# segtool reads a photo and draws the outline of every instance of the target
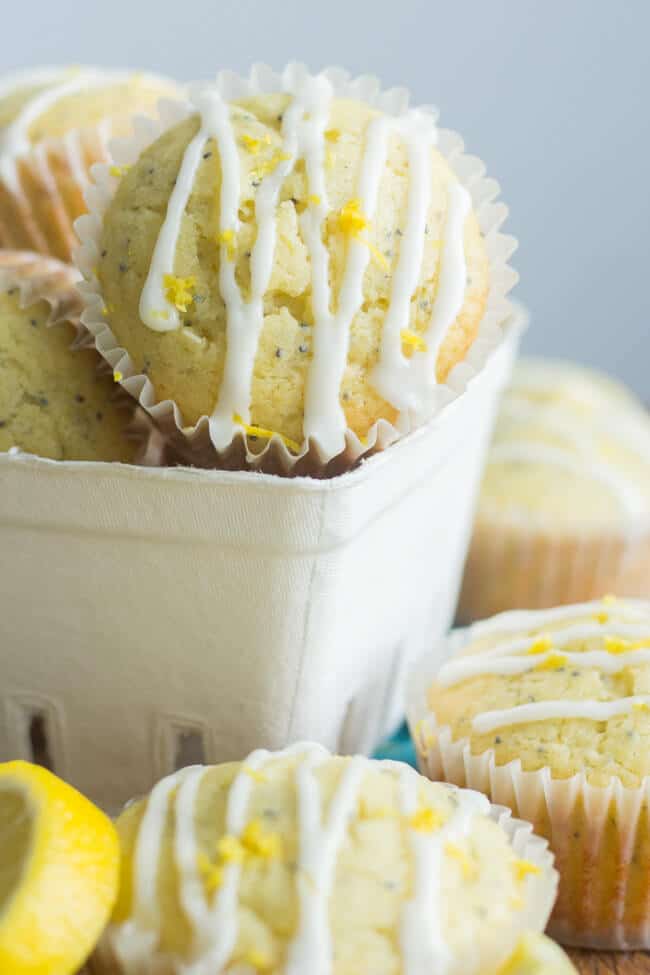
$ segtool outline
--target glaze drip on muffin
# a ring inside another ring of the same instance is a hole
[[[509,504],[514,513],[518,504],[529,506],[542,515],[564,497],[564,509],[573,518],[588,519],[593,509],[593,519],[625,521],[633,529],[650,524],[650,423],[641,403],[623,387],[608,378],[570,364],[530,360],[522,362],[516,369],[513,382],[504,399],[489,460],[481,507],[500,510]],[[527,481],[537,476],[538,491],[533,494]],[[581,492],[581,500],[570,503],[577,491]]]
[[[517,857],[501,829],[488,819],[489,803],[482,795],[428,783],[407,766],[361,758],[337,759],[319,745],[297,744],[277,754],[258,750],[237,766],[187,768],[158,783],[147,801],[127,810],[118,822],[125,855],[122,895],[95,964],[112,957],[122,973],[164,970],[210,975],[224,971],[266,971],[286,975],[337,975],[350,972],[387,973],[398,963],[405,975],[495,970],[513,949],[517,936],[517,919],[544,870],[537,864]],[[340,903],[368,884],[372,889],[377,918],[365,930],[362,917],[346,931],[349,918]],[[449,903],[462,895],[467,924],[481,937],[482,957],[464,944],[456,913],[449,931],[445,921]],[[365,862],[367,843],[383,834],[386,864],[377,852],[375,864]],[[356,948],[344,938],[358,939]]]
[[[159,401],[168,397],[180,407],[185,426],[209,416],[212,443],[224,450],[241,427],[278,435],[294,449],[313,439],[332,457],[343,450],[348,429],[362,440],[380,418],[405,430],[431,416],[440,400],[440,385],[474,342],[489,293],[487,256],[469,194],[436,149],[437,131],[433,114],[420,108],[389,117],[360,102],[336,98],[326,75],[304,76],[285,73],[281,92],[227,102],[216,87],[196,89],[186,119],[164,132],[121,177],[104,216],[101,249],[111,255],[99,262],[97,273],[111,330],[140,371],[145,367]],[[135,248],[130,227],[143,214],[144,237]]]
[[[329,254],[322,240],[322,227],[329,210],[325,172],[326,132],[333,89],[327,78],[317,76],[296,93],[282,119],[282,145],[256,197],[258,233],[252,249],[250,298],[245,298],[235,276],[231,242],[239,230],[240,164],[230,107],[217,91],[204,91],[195,97],[201,120],[200,130],[186,149],[158,239],[140,303],[140,317],[149,328],[163,332],[180,327],[179,312],[165,290],[165,282],[172,274],[182,219],[208,140],[215,139],[222,163],[219,238],[221,247],[220,286],[227,308],[227,355],[218,403],[212,415],[212,435],[215,446],[224,447],[231,441],[239,416],[250,422],[250,390],[255,358],[264,317],[263,300],[271,278],[276,237],[276,211],[280,189],[299,157],[305,160],[309,205],[302,215],[301,228],[310,255],[314,317],[313,352],[305,399],[304,436],[318,438],[332,454],[342,449],[347,423],[339,402],[339,392],[347,358],[351,322],[363,302],[363,277],[372,253],[359,235],[373,219],[391,130],[405,140],[411,173],[407,219],[383,330],[380,358],[373,374],[374,385],[385,399],[401,410],[422,411],[434,384],[437,353],[464,302],[466,270],[462,233],[471,202],[468,191],[458,183],[449,187],[449,212],[438,292],[430,322],[412,358],[402,355],[402,334],[409,322],[410,304],[420,274],[426,216],[430,198],[430,151],[436,140],[436,127],[431,114],[413,109],[402,118],[377,117],[368,127],[356,198],[340,211],[340,223],[350,238],[337,312],[333,313],[328,267]]]
[[[646,735],[650,709],[650,605],[641,601],[611,599],[537,612],[514,612],[470,627],[466,649],[443,665],[429,691],[429,702],[438,726],[450,725],[455,739],[466,736],[479,751],[495,743],[497,755],[509,759],[520,754],[526,769],[552,762],[556,752],[574,773],[584,766],[595,781],[610,764],[622,763],[617,773],[627,782],[640,758],[635,743],[638,735]],[[535,755],[526,744],[534,738],[538,743]],[[578,746],[571,751],[567,749],[574,737]],[[581,754],[589,737],[588,754]],[[487,738],[498,731],[493,743]]]

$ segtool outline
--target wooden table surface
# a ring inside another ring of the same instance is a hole
[[[614,953],[580,951],[576,950],[569,952],[579,971],[584,975],[650,975],[650,954],[641,952],[633,953]]]

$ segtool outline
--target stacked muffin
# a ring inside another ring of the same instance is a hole
[[[635,597],[650,597],[650,413],[631,392],[611,378],[570,363],[531,359],[519,362],[503,403],[487,465],[459,607],[459,621],[468,622],[515,608],[543,608],[598,598],[608,592]]]

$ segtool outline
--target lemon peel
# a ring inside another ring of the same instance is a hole
[[[545,671],[556,670],[566,665],[568,661],[568,659],[566,655],[556,652],[551,652],[546,659],[539,662],[535,667],[535,671]]]
[[[223,229],[218,236],[218,240],[225,248],[227,258],[229,261],[233,261],[235,256],[235,231],[232,229]]]
[[[429,807],[421,807],[407,819],[409,827],[417,831],[427,833],[436,831],[442,826],[444,821],[442,816],[435,810]]]
[[[529,876],[539,875],[541,873],[541,869],[539,866],[528,860],[522,859],[517,859],[513,865],[516,881],[521,882]]]
[[[244,430],[248,436],[266,439],[270,439],[275,436],[279,437],[292,452],[296,453],[300,453],[300,444],[288,437],[276,431],[246,423],[239,414],[233,414],[233,422]]]
[[[0,902],[4,906],[0,915],[0,972],[13,975],[39,975],[76,972],[82,966],[107,923],[117,896],[119,881],[119,842],[117,832],[108,817],[77,791],[45,768],[22,761],[0,763]]]
[[[185,313],[189,305],[193,303],[196,280],[194,276],[180,277],[166,273],[163,278],[166,298],[180,312]]]
[[[549,636],[541,636],[533,642],[527,650],[527,654],[533,655],[545,653],[551,650],[553,646],[553,642]]]
[[[340,233],[365,245],[375,259],[385,270],[390,264],[384,254],[365,237],[361,236],[363,231],[370,229],[371,224],[362,211],[360,198],[352,198],[335,214],[335,226]]]
[[[416,351],[420,351],[425,352],[427,349],[427,344],[423,337],[412,331],[404,328],[400,333],[400,336],[403,344],[414,349]]]

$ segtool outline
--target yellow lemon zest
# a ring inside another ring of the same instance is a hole
[[[272,963],[270,957],[266,955],[262,952],[256,949],[251,949],[247,951],[242,959],[243,962],[257,969],[258,971],[270,968]]]
[[[526,653],[533,655],[545,653],[552,649],[553,643],[550,637],[546,636],[541,636],[533,642],[528,649]]]
[[[541,868],[535,864],[528,860],[522,859],[517,859],[513,866],[515,877],[518,882],[522,882],[527,877],[533,875],[539,875],[541,872]]]
[[[369,227],[369,222],[361,210],[361,201],[357,198],[353,198],[346,203],[340,210],[337,215],[338,229],[344,234],[353,237],[358,238],[361,232],[365,230]]]
[[[368,247],[372,255],[382,267],[388,268],[389,263],[385,256],[365,237],[361,237],[362,231],[370,229],[370,222],[362,212],[360,199],[354,198],[346,203],[335,216],[337,228],[341,233],[358,241]]]
[[[268,782],[268,778],[266,774],[260,771],[244,765],[242,769],[244,773],[257,783],[264,783]]]
[[[325,154],[325,166],[327,170],[333,169],[335,163],[335,159],[334,154],[331,149],[327,146]]]
[[[282,837],[276,833],[265,833],[261,822],[257,819],[253,819],[247,825],[241,836],[241,843],[246,855],[263,859],[276,859],[280,857],[282,852]]]
[[[457,861],[460,865],[464,879],[470,880],[476,877],[477,869],[475,862],[467,852],[461,847],[451,842],[445,843],[445,853],[449,856]]]
[[[195,276],[189,276],[184,278],[176,276],[172,274],[165,274],[163,278],[163,282],[165,289],[165,295],[168,301],[177,308],[180,312],[185,313],[188,307],[194,301],[194,294],[193,289],[196,283]]]
[[[218,241],[225,246],[226,254],[228,260],[233,262],[235,255],[235,231],[232,229],[223,229],[218,236]]]
[[[226,834],[219,839],[217,846],[217,853],[220,859],[225,863],[242,863],[245,858],[245,850],[239,838],[230,834]]]
[[[593,618],[600,624],[604,624],[608,622],[609,618],[609,614],[605,612],[596,613]]]
[[[633,641],[622,638],[608,636],[604,638],[604,645],[607,652],[611,654],[619,654],[634,650],[645,648],[650,646],[650,636],[644,639]]]
[[[203,853],[199,853],[197,859],[197,865],[205,886],[208,893],[212,893],[218,889],[221,885],[223,880],[223,869],[213,862]]]
[[[286,445],[289,449],[295,453],[300,453],[300,445],[295,441],[278,432],[255,425],[245,423],[239,414],[233,414],[233,422],[242,428],[250,437],[258,437],[264,439],[270,439],[274,436],[278,436]]]
[[[106,316],[108,313],[108,309],[106,305],[103,305],[102,308],[102,315]]]
[[[322,201],[320,196],[316,194],[310,194],[307,199],[309,204],[315,206],[320,206]]]
[[[327,141],[335,143],[340,139],[341,133],[339,129],[335,128],[331,128],[326,130],[324,134]]]
[[[418,351],[426,352],[427,348],[427,343],[421,336],[407,329],[403,329],[400,334],[402,343]]]
[[[519,897],[510,897],[508,900],[508,905],[511,910],[518,911],[524,907],[525,903],[523,899]]]
[[[635,711],[642,712],[646,712],[650,711],[650,703],[643,701],[636,701],[633,706]]]
[[[241,137],[242,142],[250,153],[254,155],[258,154],[262,144],[262,140],[258,139],[244,133]]]
[[[269,159],[265,161],[253,170],[250,171],[250,177],[252,181],[257,182],[274,171],[281,162],[291,158],[290,154],[282,151],[278,151],[272,155]]]
[[[535,670],[538,671],[554,670],[566,665],[568,659],[566,655],[552,651],[547,658],[536,665]]]
[[[113,164],[109,169],[110,175],[120,180],[124,174],[131,168],[129,165],[118,166]]]
[[[114,370],[113,373],[113,378],[114,382],[118,383],[122,381],[123,377],[123,373],[118,370]]]
[[[437,811],[429,807],[422,807],[407,819],[408,825],[413,829],[417,831],[426,833],[435,831],[443,825],[444,819]]]

